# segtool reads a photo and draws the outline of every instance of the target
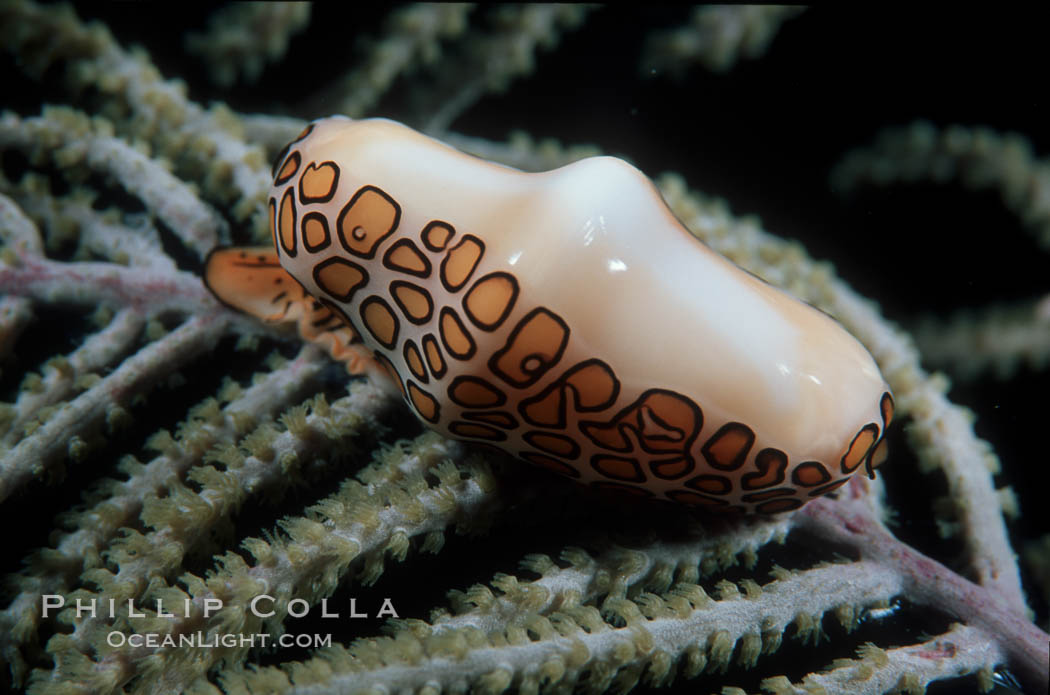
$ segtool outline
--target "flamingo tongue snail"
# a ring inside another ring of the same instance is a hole
[[[519,458],[590,485],[715,509],[771,513],[791,510],[842,485],[862,466],[870,475],[885,456],[882,436],[893,415],[893,398],[873,359],[861,344],[832,319],[732,265],[699,242],[677,221],[647,177],[615,157],[594,157],[544,173],[526,173],[471,157],[395,122],[334,117],[315,121],[278,156],[268,206],[275,248],[218,250],[209,257],[204,280],[220,300],[268,320],[298,320],[302,336],[321,343],[352,372],[388,375],[420,420],[449,437],[492,444]]]

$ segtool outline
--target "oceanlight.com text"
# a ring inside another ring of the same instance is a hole
[[[281,648],[298,647],[312,649],[332,646],[332,634],[295,634],[285,633],[275,637],[267,633],[254,633],[250,634],[230,633],[219,634],[198,632],[175,635],[155,633],[136,633],[129,635],[119,631],[112,631],[107,634],[107,644],[114,649],[126,645],[136,648],[144,647],[154,649],[179,647],[202,648],[211,648],[222,647],[226,648],[245,647],[249,648],[268,647],[275,644]]]

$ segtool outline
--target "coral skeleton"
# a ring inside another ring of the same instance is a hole
[[[688,25],[664,32],[654,32],[648,39],[641,67],[648,70],[670,70],[673,75],[682,76],[693,63],[698,63],[715,72],[728,72],[742,56],[751,59],[761,57],[767,50],[783,22],[804,11],[804,7],[770,5],[758,6],[707,6],[694,9]]]
[[[201,57],[210,65],[209,77],[219,86],[228,87],[235,83],[242,73],[245,82],[256,83],[267,62],[279,61],[286,52],[292,37],[307,27],[310,20],[311,4],[299,2],[245,2],[216,11],[210,19],[207,32],[187,34],[185,44],[187,53]]]
[[[882,132],[873,146],[849,152],[832,173],[833,186],[847,194],[865,183],[886,186],[899,182],[931,181],[941,183],[956,180],[971,190],[995,190],[1002,198],[1003,204],[1018,216],[1044,250],[1050,248],[1050,162],[1034,157],[1031,141],[1017,133],[1000,134],[988,128],[967,128],[957,125],[941,129],[922,121],[903,128],[889,128]],[[967,380],[990,368],[998,378],[1010,378],[1023,363],[1038,371],[1045,369],[1050,355],[1050,298],[1042,297],[960,312],[948,319],[926,315],[916,327],[916,338],[928,359],[938,366],[951,366],[953,374]]]
[[[4,685],[30,693],[315,693],[764,692],[776,695],[921,692],[936,682],[964,693],[1004,686],[1035,694],[1048,688],[1049,537],[1037,494],[1020,485],[1026,454],[975,426],[974,403],[950,399],[950,380],[926,364],[978,382],[990,367],[1001,381],[1046,374],[1050,323],[1045,287],[997,307],[968,307],[949,321],[929,319],[913,338],[872,301],[804,249],[686,182],[693,174],[649,172],[672,212],[697,238],[742,268],[830,314],[869,349],[894,392],[898,413],[886,465],[791,513],[768,517],[718,516],[597,496],[551,475],[421,428],[383,387],[346,374],[329,343],[300,341],[294,321],[265,324],[221,304],[201,282],[202,261],[220,246],[271,243],[265,211],[270,159],[313,118],[334,114],[393,116],[473,155],[532,172],[551,169],[603,151],[632,153],[630,142],[594,133],[603,144],[561,144],[576,134],[536,130],[510,106],[496,125],[485,110],[524,83],[536,91],[595,26],[609,32],[614,9],[577,5],[407,5],[359,18],[339,71],[323,69],[306,94],[272,87],[264,102],[203,104],[209,83],[258,91],[324,27],[326,6],[257,2],[217,8],[187,35],[181,50],[208,63],[208,78],[191,87],[159,69],[161,58],[127,46],[118,26],[83,19],[67,5],[0,0],[0,53],[26,89],[0,112],[0,503],[11,536],[0,630]],[[998,191],[1037,253],[1046,251],[1048,168],[1019,135],[921,124],[883,132],[874,146],[845,156],[831,179],[836,191],[927,180]],[[727,85],[738,63],[761,70],[820,10],[734,7],[702,9],[632,28],[631,69],[675,88],[711,70]]]

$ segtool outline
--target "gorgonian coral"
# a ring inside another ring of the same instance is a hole
[[[667,685],[726,692],[920,692],[934,680],[965,691],[1015,677],[1035,693],[1047,688],[1047,638],[1029,614],[1046,621],[1045,521],[1030,461],[1040,452],[1040,411],[1021,399],[1045,388],[1045,342],[981,339],[977,351],[1030,364],[1004,384],[987,380],[952,392],[978,414],[952,403],[947,378],[926,371],[910,338],[833,271],[781,237],[802,238],[898,320],[990,301],[1042,307],[1045,257],[1023,222],[1042,232],[1047,170],[1017,141],[934,126],[889,136],[847,158],[832,185],[960,180],[993,193],[978,198],[935,184],[857,189],[852,203],[836,202],[825,182],[834,162],[889,124],[921,118],[974,122],[1035,137],[1047,114],[998,79],[1038,64],[1038,22],[1006,17],[911,16],[908,21],[866,13],[700,10],[686,30],[687,11],[548,6],[416,5],[337,16],[327,4],[304,9],[252,6],[206,16],[149,6],[80,7],[92,24],[64,6],[3,0],[0,11],[5,74],[14,76],[0,123],[0,351],[0,497],[8,531],[9,600],[0,618],[0,643],[12,685],[34,692],[395,692],[608,691]],[[201,261],[215,245],[264,241],[268,160],[312,118],[335,112],[396,117],[471,153],[531,171],[553,168],[598,150],[508,134],[511,128],[597,143],[654,175],[667,166],[685,173],[653,176],[675,215],[704,242],[743,267],[831,314],[870,349],[894,391],[901,418],[880,480],[857,479],[836,496],[773,519],[694,517],[686,511],[611,503],[495,456],[421,431],[374,385],[346,377],[320,350],[220,305],[200,283]],[[263,646],[251,635],[334,636],[327,648]],[[777,236],[688,187],[685,180],[762,214]]]

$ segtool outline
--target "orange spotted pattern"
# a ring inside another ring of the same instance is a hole
[[[365,373],[374,361],[360,351],[361,339],[338,305],[324,298],[316,299],[282,268],[273,246],[253,248],[228,248],[213,250],[206,262],[204,280],[207,287],[226,304],[237,310],[252,314],[268,322],[297,322],[298,331],[304,339],[318,344],[336,360],[344,362],[349,372],[355,374]]]
[[[796,509],[810,499],[837,490],[862,464],[870,476],[885,458],[884,433],[893,416],[893,398],[886,392],[878,405],[882,421],[865,424],[844,446],[838,461],[793,460],[787,452],[768,445],[751,422],[706,422],[702,403],[672,389],[674,384],[653,384],[642,390],[624,388],[614,366],[574,345],[572,329],[554,307],[531,305],[520,279],[506,268],[495,267],[486,259],[485,229],[459,230],[454,220],[424,219],[408,224],[398,194],[367,182],[351,183],[340,162],[312,160],[304,146],[312,126],[278,156],[269,210],[275,249],[253,255],[232,248],[209,264],[205,279],[217,295],[237,308],[276,321],[298,304],[312,309],[299,311],[301,333],[311,340],[322,336],[341,347],[340,359],[372,360],[395,381],[406,402],[422,420],[448,436],[495,445],[521,459],[599,489],[720,510],[772,514]],[[276,265],[277,255],[309,270],[317,302]]]

